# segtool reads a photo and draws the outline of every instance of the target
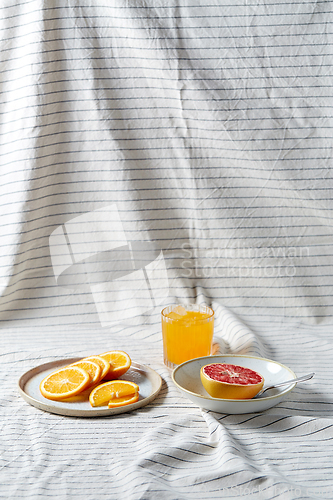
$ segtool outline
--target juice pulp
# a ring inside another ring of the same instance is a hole
[[[165,308],[162,312],[162,331],[163,339],[164,361],[166,365],[172,367],[190,359],[211,354],[214,326],[214,312],[209,308],[201,305],[200,310],[189,310],[183,306]]]

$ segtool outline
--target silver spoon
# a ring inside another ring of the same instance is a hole
[[[311,373],[307,375],[306,375],[296,378],[286,381],[267,387],[262,389],[254,398],[256,398],[263,394],[265,392],[271,389],[285,385],[288,385],[293,383],[302,382],[311,379],[315,374],[316,373]]]

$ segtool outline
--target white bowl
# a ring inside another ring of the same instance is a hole
[[[296,385],[296,383],[273,389],[257,399],[235,400],[214,398],[208,395],[201,382],[200,375],[200,370],[202,366],[213,363],[226,363],[238,365],[252,369],[260,373],[265,379],[264,387],[269,386],[292,379],[296,377],[295,373],[287,367],[277,362],[267,359],[253,356],[231,355],[217,355],[198,358],[185,362],[174,369],[172,375],[172,379],[175,384],[185,396],[198,406],[205,409],[220,413],[231,414],[239,414],[259,412],[269,409],[281,402]]]

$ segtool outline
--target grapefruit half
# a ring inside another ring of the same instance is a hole
[[[205,389],[209,395],[215,398],[230,399],[251,399],[260,391],[264,384],[264,379],[262,375],[251,369],[241,366],[223,363],[214,363],[202,366],[200,373],[201,381]]]

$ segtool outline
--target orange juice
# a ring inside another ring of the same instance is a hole
[[[214,311],[206,306],[192,304],[190,305],[184,305],[171,306],[164,308],[161,314],[162,320],[162,328],[164,359],[164,363],[171,368],[190,359],[211,354],[214,325]]]

